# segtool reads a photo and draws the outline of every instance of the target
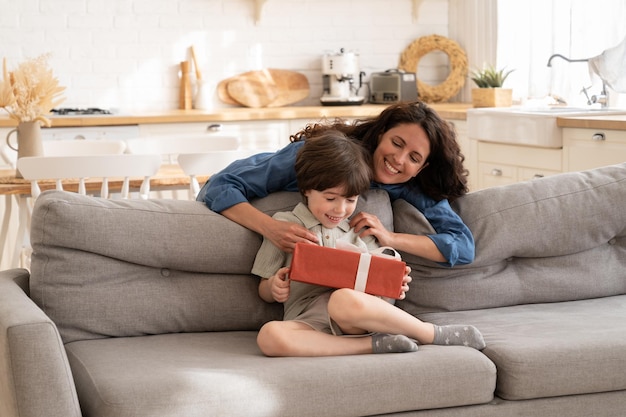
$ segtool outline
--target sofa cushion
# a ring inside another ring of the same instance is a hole
[[[30,285],[31,297],[57,325],[64,342],[89,338],[185,332],[236,330],[257,330],[264,322],[282,317],[282,305],[265,303],[257,296],[258,279],[250,274],[255,255],[261,243],[260,236],[210,210],[201,202],[178,200],[108,200],[59,191],[46,191],[38,198],[33,212],[31,234],[33,250]],[[360,201],[362,207],[391,221],[391,209],[386,192],[373,192]],[[258,203],[266,210],[288,209],[301,200],[298,193],[270,195]]]
[[[477,326],[486,338],[487,346],[482,352],[494,362],[498,371],[496,394],[503,399],[518,400],[626,390],[626,299],[626,295],[601,298],[555,303],[525,305],[459,312],[426,314],[419,317],[438,324],[469,323]]]
[[[495,386],[496,370],[492,362],[476,350],[463,347],[420,346],[420,351],[413,353],[307,358],[271,358],[263,356],[256,344],[256,332],[213,332],[162,335],[128,338],[114,338],[73,342],[66,345],[83,413],[103,417],[159,417],[250,416],[358,416],[486,403],[492,400]]]
[[[450,311],[486,308],[521,304],[565,301],[622,294],[626,293],[626,230],[626,163],[583,172],[567,173],[502,187],[491,188],[471,193],[457,200],[453,206],[471,230],[476,242],[476,257],[473,264],[446,268],[418,257],[403,253],[403,259],[411,266],[413,281],[406,299],[397,304],[413,314],[436,311]],[[393,204],[395,229],[399,232],[424,234],[433,230],[419,212],[402,200]]]

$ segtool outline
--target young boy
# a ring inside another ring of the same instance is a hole
[[[418,350],[418,344],[466,345],[480,350],[485,347],[483,337],[475,327],[463,325],[438,326],[423,322],[379,297],[349,289],[337,289],[291,281],[288,277],[291,255],[280,250],[265,238],[253,265],[252,273],[260,276],[259,295],[265,302],[284,302],[284,320],[267,322],[260,330],[257,339],[261,351],[268,356],[320,356],[377,353],[410,352]],[[369,153],[357,142],[336,131],[329,131],[315,137],[308,138],[297,156],[295,167],[298,186],[306,203],[299,203],[292,212],[280,212],[273,215],[277,219],[301,224],[316,234],[322,246],[334,247],[337,239],[371,250],[379,247],[373,236],[360,237],[348,224],[348,218],[354,213],[359,195],[370,189],[371,165]],[[408,289],[410,268],[407,267],[402,289],[402,299]]]

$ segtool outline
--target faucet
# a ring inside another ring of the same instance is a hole
[[[588,88],[583,87],[581,91],[586,96],[588,105],[591,105],[595,103],[600,103],[601,107],[604,108],[608,107],[609,101],[609,97],[608,92],[605,81],[603,79],[602,90],[600,94],[589,97],[588,92],[587,93]],[[555,58],[560,58],[570,63],[575,62],[588,62],[590,59],[570,59],[560,54],[552,54],[547,63],[547,67],[551,67],[551,61]]]
[[[608,91],[606,87],[606,84],[603,80],[602,89],[599,95],[594,95],[590,97],[587,92],[588,88],[583,87],[581,91],[587,99],[587,105],[591,105],[595,103],[600,103],[601,107],[604,108],[608,107],[609,102],[609,98]]]
[[[570,63],[575,62],[588,62],[588,59],[570,59],[560,54],[553,54],[549,59],[547,65],[548,67],[552,67],[551,62],[554,58],[558,57]]]

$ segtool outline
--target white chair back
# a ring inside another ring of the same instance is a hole
[[[220,171],[236,160],[243,159],[261,152],[257,150],[225,150],[223,151],[217,151],[201,153],[182,153],[178,155],[178,163],[184,173],[190,177],[190,182],[189,199],[195,199],[200,189],[200,186],[197,179],[197,175],[210,175]]]
[[[44,156],[81,156],[107,154],[124,154],[126,147],[126,142],[122,140],[47,140],[42,142],[44,151]]]
[[[134,154],[160,154],[168,162],[172,164],[176,163],[177,155],[185,153],[200,153],[218,151],[234,150],[239,148],[240,144],[240,138],[233,136],[218,136],[206,134],[183,134],[179,135],[159,135],[136,138],[126,140],[127,149],[127,153]]]
[[[42,141],[44,156],[78,156],[108,154],[123,154],[126,149],[126,142],[122,140],[78,140],[72,139],[70,140],[46,140]],[[0,155],[3,161],[12,168],[16,168],[17,152],[9,147],[5,142],[0,145]]]
[[[67,179],[78,180],[78,193],[87,195],[86,178],[101,178],[100,197],[109,198],[109,179],[123,179],[120,195],[124,198],[130,198],[130,178],[142,178],[139,194],[141,198],[147,199],[150,191],[150,178],[156,174],[161,165],[161,155],[151,155],[105,154],[101,155],[24,157],[17,160],[17,168],[23,178],[31,182],[31,205],[25,197],[20,197],[19,203],[20,218],[13,258],[13,264],[20,264],[24,267],[29,267],[31,249],[29,240],[30,221],[32,206],[41,192],[39,184],[41,180],[55,180],[55,189],[63,190],[62,180]]]
[[[96,140],[54,139],[42,141],[44,156],[83,156],[105,154],[123,154],[126,148],[126,143],[122,140]],[[4,253],[4,249],[9,241],[9,223],[12,215],[13,205],[13,199],[16,200],[20,213],[20,225],[18,231],[18,240],[24,240],[22,236],[28,233],[30,214],[33,199],[26,196],[22,197],[15,195],[8,195],[3,197],[5,198],[5,210],[1,233],[3,237],[0,246],[0,253]],[[17,156],[17,151],[10,148],[4,140],[0,145],[0,155],[4,163],[14,169],[16,168]],[[15,246],[12,265],[17,266],[17,261],[22,245],[20,244]],[[38,192],[35,186],[35,192]],[[30,200],[27,204],[26,200]]]
[[[39,180],[46,179],[53,179],[56,183],[56,188],[62,190],[62,180],[75,178],[79,179],[79,194],[86,194],[85,179],[92,177],[102,178],[102,183],[100,195],[105,198],[109,198],[108,180],[112,178],[123,178],[123,182],[121,194],[122,198],[128,198],[130,194],[130,177],[137,177],[144,178],[139,193],[142,198],[148,198],[150,187],[149,179],[156,174],[161,164],[161,159],[159,155],[110,155],[62,156],[38,157],[28,157],[20,158],[17,163],[17,168],[24,178],[31,181],[31,194],[34,199],[40,194]]]

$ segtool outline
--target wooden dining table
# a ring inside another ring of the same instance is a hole
[[[4,196],[5,200],[1,229],[0,246],[0,256],[4,256],[7,243],[16,237],[10,237],[8,232],[12,217],[14,198],[20,211],[18,221],[24,222],[25,213],[21,213],[26,206],[24,201],[31,196],[31,182],[22,178],[17,178],[15,169],[0,169],[0,196]],[[150,178],[150,191],[167,191],[190,190],[190,179],[177,164],[163,164],[156,174]],[[99,194],[102,186],[102,178],[86,178],[85,187],[88,194]],[[78,192],[79,178],[74,179],[63,179],[61,183],[64,190],[74,192]],[[124,178],[108,178],[108,188],[111,193],[121,191]],[[39,180],[38,184],[41,191],[56,189],[56,179],[48,180]],[[130,178],[130,192],[139,191],[144,178]],[[21,267],[16,247],[12,256],[10,267]],[[200,184],[204,184],[209,176],[195,176]]]
[[[168,190],[181,190],[188,189],[190,185],[190,179],[177,164],[163,164],[159,170],[150,180],[150,188],[157,191]],[[25,195],[29,196],[31,192],[31,182],[21,178],[17,178],[15,169],[0,169],[0,195]],[[85,180],[87,192],[99,192],[102,185],[102,178],[95,178]],[[61,182],[64,190],[77,192],[79,182],[77,178],[75,179],[65,179]],[[123,178],[108,178],[109,191],[113,192],[121,190]],[[54,179],[38,181],[41,191],[52,189],[56,187]],[[131,190],[138,190],[141,185],[143,178],[130,179],[130,184]],[[196,176],[201,185],[207,180],[209,176]]]

